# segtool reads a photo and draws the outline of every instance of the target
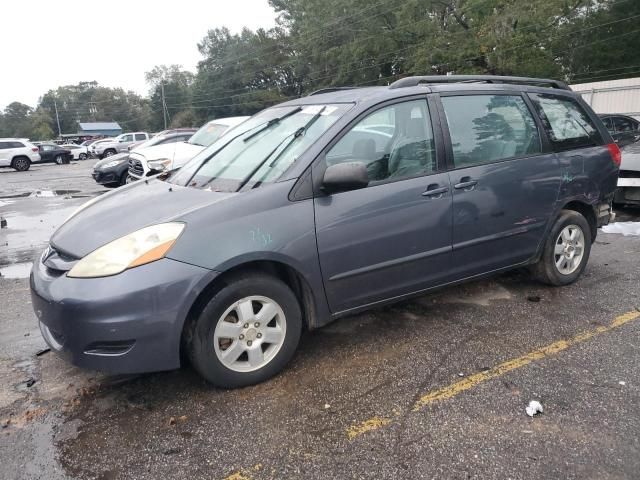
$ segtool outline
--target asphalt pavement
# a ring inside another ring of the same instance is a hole
[[[0,170],[0,216],[7,218],[7,228],[0,230],[0,382],[0,478],[95,479],[344,479],[451,478],[532,479],[549,478],[636,479],[640,468],[640,237],[599,233],[587,270],[577,284],[555,289],[533,282],[525,271],[515,271],[491,279],[442,290],[407,302],[344,319],[304,335],[299,350],[288,368],[269,382],[228,392],[207,385],[188,367],[172,372],[126,377],[108,376],[71,367],[51,353],[45,351],[30,304],[25,268],[44,245],[51,231],[85,200],[104,191],[89,178],[91,160],[64,166],[36,166],[27,175]],[[544,411],[531,418],[524,412],[531,399],[539,401]],[[617,219],[640,221],[640,211],[623,210]]]

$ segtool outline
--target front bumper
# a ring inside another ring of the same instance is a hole
[[[41,261],[35,262],[30,278],[32,302],[43,336],[51,348],[76,366],[113,373],[139,373],[172,369],[180,367],[180,343],[183,323],[191,306],[204,287],[215,277],[216,273],[207,269],[165,258],[124,272],[115,276],[91,279],[68,278],[64,272],[47,268]]]
[[[117,165],[113,167],[106,169],[99,169],[93,170],[92,175],[93,178],[98,184],[105,185],[120,183],[121,177],[122,179],[122,174],[128,170],[128,166],[126,162],[124,162],[124,165]]]

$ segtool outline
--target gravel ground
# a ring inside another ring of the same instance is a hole
[[[188,367],[177,371],[131,377],[106,376],[73,368],[51,353],[35,356],[43,346],[30,305],[27,279],[1,277],[0,342],[0,438],[1,478],[165,479],[402,478],[556,478],[633,479],[640,469],[640,281],[640,237],[599,234],[586,274],[574,285],[555,289],[535,283],[522,271],[439,291],[407,302],[344,319],[304,336],[297,356],[283,373],[264,384],[228,392],[208,386]],[[0,170],[0,214],[8,219],[8,228],[0,231],[0,270],[28,262],[40,249],[53,228],[88,197],[103,191],[89,177],[91,161],[64,166],[37,166],[25,176]],[[12,197],[37,190],[75,191],[51,197]],[[524,411],[530,400],[540,400],[545,412],[529,418]],[[618,220],[640,220],[639,211],[621,211]],[[7,276],[22,276],[18,267]]]

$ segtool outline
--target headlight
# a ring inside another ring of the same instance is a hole
[[[171,159],[160,159],[158,160],[148,161],[148,165],[151,170],[165,170],[169,167],[171,163]]]
[[[149,226],[113,241],[95,250],[83,258],[68,272],[67,277],[84,278],[101,277],[119,274],[127,269],[135,267],[155,261],[164,257],[173,245],[185,227],[184,223],[173,222]]]
[[[117,161],[112,161],[105,164],[100,167],[101,168],[110,168],[115,166],[118,165],[124,161],[122,160],[115,160]]]

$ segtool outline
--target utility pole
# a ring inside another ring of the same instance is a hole
[[[167,128],[167,109],[165,100],[164,85],[163,81],[161,81],[161,86],[162,104],[163,108],[164,126],[165,131]]]
[[[58,129],[58,138],[61,138],[61,133],[60,124],[57,106],[56,100],[54,98],[54,105],[56,116],[57,125]]]

